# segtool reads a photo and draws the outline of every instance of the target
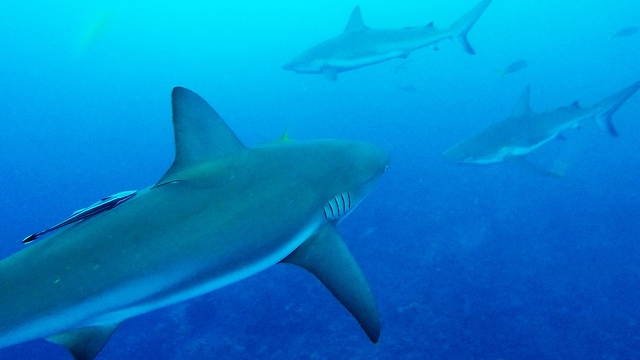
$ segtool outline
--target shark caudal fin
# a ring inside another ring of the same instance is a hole
[[[467,34],[487,8],[492,0],[483,0],[455,22],[449,29],[451,33],[451,38],[461,44],[467,53],[475,54],[475,52],[467,40]]]
[[[611,117],[615,111],[619,109],[621,105],[625,103],[640,87],[640,81],[638,81],[633,84],[601,101],[592,107],[594,115],[594,119],[600,128],[609,132],[613,136],[617,138],[618,134],[612,122]]]

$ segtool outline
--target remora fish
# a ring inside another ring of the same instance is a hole
[[[530,85],[525,88],[512,114],[507,118],[490,126],[481,132],[467,139],[447,150],[442,154],[446,159],[462,163],[485,164],[497,163],[506,160],[515,158],[529,153],[555,138],[561,137],[564,130],[578,127],[585,119],[593,119],[601,128],[605,129],[613,136],[618,136],[611,119],[612,114],[630,97],[640,88],[640,81],[633,84],[589,108],[581,108],[577,101],[569,106],[542,113],[534,113],[529,106],[530,94]]]
[[[363,67],[396,58],[406,58],[412,51],[429,46],[435,46],[444,39],[452,39],[460,43],[469,54],[476,54],[467,40],[467,34],[493,0],[483,0],[467,13],[459,19],[449,29],[436,29],[432,23],[422,27],[411,27],[400,29],[375,29],[367,27],[363,22],[359,5],[355,7],[351,14],[345,30],[339,35],[314,46],[297,56],[282,68],[296,72],[313,74],[322,73],[326,78],[336,81],[338,73]]]
[[[104,208],[103,212],[88,214],[95,206],[79,211],[84,217],[50,236],[0,261],[0,348],[40,338],[62,345],[78,360],[90,360],[96,356],[120,323],[129,318],[204,294],[257,273],[280,262],[295,264],[313,273],[353,315],[373,342],[378,341],[380,324],[375,302],[367,281],[336,229],[336,224],[358,205],[387,167],[389,155],[378,147],[357,141],[329,140],[271,142],[254,148],[245,147],[214,110],[194,92],[178,87],[172,93],[176,154],[174,162],[160,181],[116,205]]]

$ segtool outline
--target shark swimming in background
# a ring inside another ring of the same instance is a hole
[[[429,46],[434,46],[437,50],[437,45],[441,40],[452,39],[460,43],[465,50],[471,54],[475,53],[467,39],[467,34],[493,0],[483,0],[447,29],[436,29],[432,22],[426,26],[397,29],[375,29],[367,27],[363,22],[359,5],[355,7],[343,32],[339,35],[312,47],[294,58],[288,63],[284,65],[283,69],[300,73],[323,74],[326,78],[335,81],[338,73],[355,69],[379,63],[395,58],[407,58],[412,51]]]
[[[509,117],[491,126],[445,151],[442,156],[449,160],[462,163],[485,164],[497,163],[507,160],[514,160],[533,151],[553,139],[562,138],[562,132],[571,128],[578,128],[584,120],[592,119],[602,128],[606,130],[613,136],[618,136],[611,119],[612,114],[633,95],[640,87],[640,80],[624,89],[610,96],[589,108],[583,108],[576,102],[569,106],[541,113],[534,113],[530,107],[530,86],[525,87],[513,112]]]
[[[25,238],[27,243],[51,230],[58,229],[55,233],[0,261],[0,348],[40,338],[66,347],[76,360],[91,360],[97,355],[120,324],[127,319],[207,293],[255,274],[279,263],[288,263],[302,267],[316,276],[355,318],[373,343],[379,339],[380,323],[374,298],[365,278],[335,226],[358,205],[388,167],[389,156],[385,151],[368,143],[340,140],[291,141],[285,138],[251,148],[245,147],[208,103],[190,90],[178,87],[171,93],[176,152],[173,164],[157,183],[143,190],[122,192],[76,212],[60,224]]]

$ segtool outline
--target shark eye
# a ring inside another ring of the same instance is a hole
[[[329,221],[336,221],[348,213],[352,208],[352,197],[350,192],[345,192],[335,196],[327,201],[323,207],[324,214],[325,218]]]

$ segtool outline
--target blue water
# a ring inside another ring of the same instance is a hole
[[[447,27],[475,4],[477,0],[385,2],[358,1],[205,2],[114,2],[108,7],[97,1],[5,4],[0,14],[0,148],[2,155],[0,182],[1,257],[23,249],[21,238],[56,223],[75,210],[117,191],[141,188],[156,182],[172,162],[174,148],[170,114],[171,87],[186,86],[208,99],[247,146],[279,137],[287,127],[292,138],[301,140],[331,137],[365,140],[389,149],[393,164],[366,200],[338,227],[367,276],[377,300],[383,325],[379,344],[371,344],[354,320],[316,279],[300,269],[284,264],[202,297],[126,321],[96,359],[640,359],[640,170],[640,95],[633,96],[613,117],[621,137],[614,139],[591,123],[567,133],[568,141],[552,142],[530,157],[537,164],[562,167],[562,178],[546,177],[513,164],[463,167],[440,158],[445,149],[509,114],[525,84],[532,84],[532,107],[539,112],[567,105],[578,99],[587,107],[639,79],[640,35],[609,39],[621,28],[640,25],[640,7],[636,1],[494,1],[468,36],[478,55],[468,55],[456,44],[444,40],[438,52],[422,48],[408,57],[340,74],[336,83],[319,76],[286,72],[279,67],[306,48],[342,31],[352,7],[360,4],[366,25],[391,28],[424,25],[433,20],[438,27]],[[42,339],[0,350],[0,359],[70,359],[65,350]],[[498,72],[519,58],[528,60],[528,67],[501,80]]]

